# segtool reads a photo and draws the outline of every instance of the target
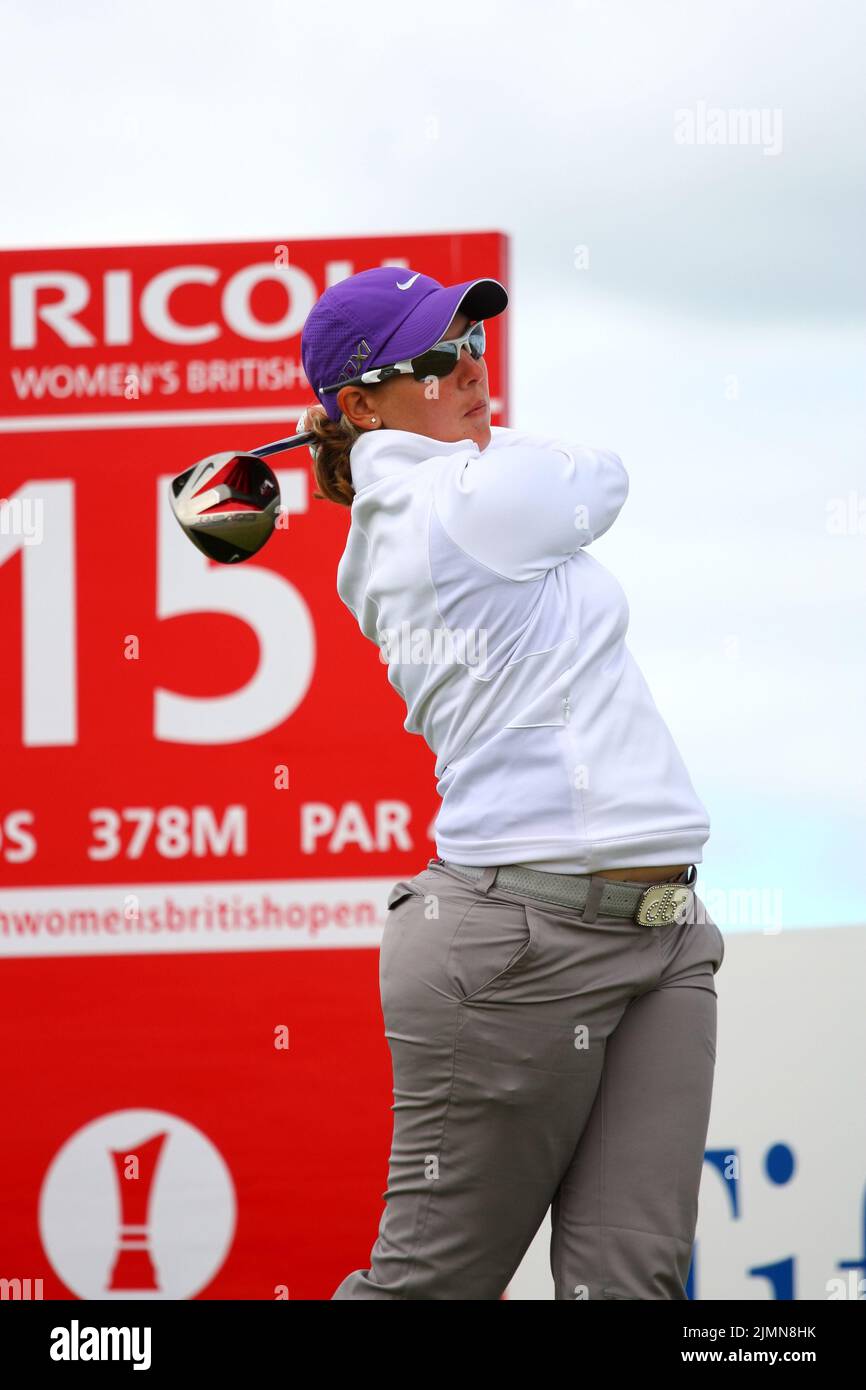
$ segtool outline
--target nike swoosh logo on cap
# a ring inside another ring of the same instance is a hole
[[[397,282],[397,288],[401,290],[406,290],[412,285],[419,276],[421,272],[416,272],[410,279],[403,283]]]

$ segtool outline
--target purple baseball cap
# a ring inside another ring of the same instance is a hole
[[[400,267],[379,267],[357,273],[329,287],[317,301],[304,323],[301,344],[302,363],[308,380],[331,420],[338,421],[341,414],[336,392],[322,393],[322,387],[335,384],[348,385],[363,372],[421,355],[442,338],[459,308],[472,320],[492,318],[506,309],[509,297],[501,282],[485,278],[445,287],[432,277]]]

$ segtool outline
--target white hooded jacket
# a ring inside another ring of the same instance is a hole
[[[405,730],[421,734],[436,756],[437,790],[442,800],[436,823],[436,853],[446,860],[473,865],[530,864],[537,868],[585,874],[611,868],[701,862],[709,818],[625,639],[629,613],[625,594],[616,580],[585,548],[610,528],[628,495],[628,475],[616,454],[496,426],[485,450],[469,439],[449,444],[407,431],[381,429],[364,433],[350,451],[354,497],[347,543],[337,570],[337,590],[364,633],[388,658],[388,679],[406,703]]]

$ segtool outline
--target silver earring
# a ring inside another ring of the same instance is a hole
[[[375,423],[376,421],[376,417],[374,416],[375,417],[371,417],[371,423]]]

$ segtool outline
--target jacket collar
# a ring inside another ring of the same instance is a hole
[[[481,454],[477,443],[467,438],[454,442],[446,442],[412,432],[393,429],[379,429],[364,432],[353,445],[350,454],[352,483],[356,493],[384,477],[409,470],[428,459],[468,451],[475,454]]]

